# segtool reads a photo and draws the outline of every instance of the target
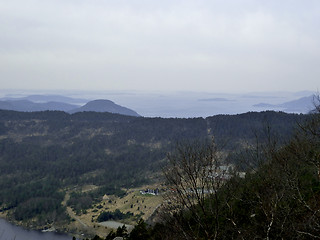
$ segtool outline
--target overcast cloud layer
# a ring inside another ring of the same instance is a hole
[[[270,0],[266,1],[232,0],[163,0],[159,1],[145,0],[10,0],[1,0],[0,5],[0,79],[1,89],[71,89],[94,90],[165,90],[226,92],[253,91],[289,91],[310,90],[315,91],[319,88],[320,76],[320,0]]]

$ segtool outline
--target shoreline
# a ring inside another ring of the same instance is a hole
[[[46,240],[49,236],[51,238],[49,239],[60,240],[58,239],[65,240],[71,240],[74,236],[75,235],[64,232],[58,231],[54,228],[46,229],[41,229],[28,226],[27,225],[20,222],[14,221],[10,221],[10,219],[4,218],[2,213],[0,219],[1,228],[3,229],[3,233],[5,233],[5,237],[12,240],[12,236],[16,237],[17,235],[18,239],[42,239],[44,236]],[[77,239],[81,239],[83,238],[79,238]]]
[[[14,226],[22,228],[23,230],[30,231],[35,231],[43,233],[49,232],[59,234],[67,235],[72,237],[75,234],[70,234],[70,232],[63,231],[62,229],[64,229],[68,226],[66,225],[59,227],[51,225],[37,225],[35,226],[27,222],[19,221],[14,220],[9,217],[8,216],[8,211],[3,211],[1,212],[0,213],[0,219],[1,219]]]

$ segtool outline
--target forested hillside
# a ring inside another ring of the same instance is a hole
[[[49,222],[69,221],[61,204],[64,197],[64,190],[70,187],[92,184],[104,189],[103,193],[115,193],[121,188],[128,188],[141,185],[151,181],[156,181],[167,154],[171,151],[177,142],[214,137],[217,142],[227,143],[227,148],[236,150],[243,147],[243,142],[252,142],[258,134],[263,139],[266,127],[271,127],[277,132],[280,138],[285,140],[291,136],[297,123],[305,120],[309,116],[273,112],[251,113],[236,115],[220,115],[207,118],[174,119],[133,117],[107,113],[88,112],[69,114],[64,112],[52,111],[26,113],[2,110],[0,116],[0,211],[9,210],[11,219],[20,220],[37,219],[38,224]],[[91,200],[94,201],[94,195]]]
[[[178,145],[176,149],[168,155],[168,164],[163,172],[166,179],[167,193],[161,209],[158,213],[158,220],[155,224],[147,225],[144,221],[140,220],[132,231],[128,233],[125,227],[120,228],[104,237],[95,236],[92,240],[113,239],[117,236],[127,240],[147,240],[178,239],[182,240],[235,239],[320,239],[320,233],[320,177],[319,173],[320,161],[320,114],[312,114],[306,122],[300,124],[293,136],[284,143],[279,143],[276,135],[268,133],[268,139],[258,139],[256,144],[247,149],[247,159],[257,163],[254,167],[247,169],[245,174],[231,170],[222,170],[223,156],[214,141],[197,141],[193,143]]]

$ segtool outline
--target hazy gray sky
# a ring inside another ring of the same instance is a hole
[[[124,90],[167,90],[224,92],[255,91],[276,91],[285,90],[292,91],[307,90],[318,91],[320,79],[320,0],[180,0],[0,0],[0,78],[1,88],[40,89]]]

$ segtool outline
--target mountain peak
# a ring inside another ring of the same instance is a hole
[[[138,113],[128,108],[116,104],[110,100],[102,99],[97,99],[99,100],[94,100],[89,102],[83,106],[79,108],[69,111],[70,113],[83,112],[89,111],[100,112],[107,112],[114,113],[131,116],[140,116]]]

